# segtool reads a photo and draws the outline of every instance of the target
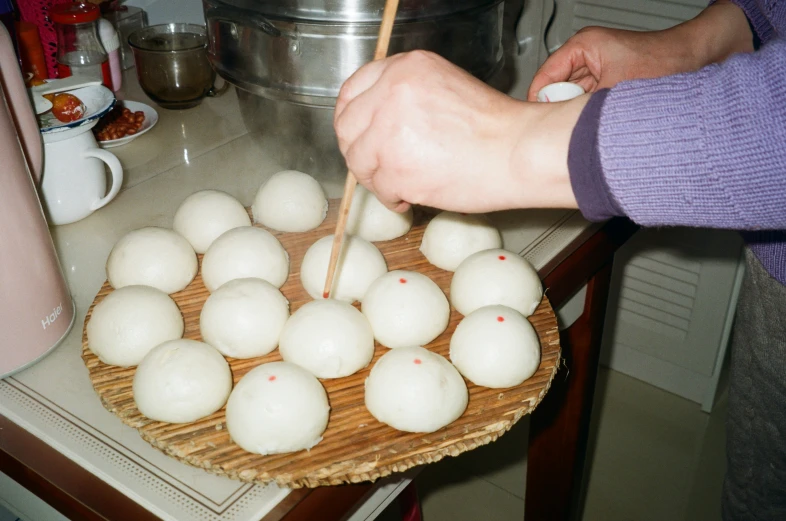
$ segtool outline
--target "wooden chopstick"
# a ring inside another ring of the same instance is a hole
[[[325,285],[322,298],[329,298],[336,271],[339,254],[341,250],[350,208],[357,181],[356,177],[352,172],[348,171],[338,214],[338,219],[334,236]],[[397,11],[399,0],[386,0],[374,56],[374,61],[384,59],[387,55],[392,31]]]

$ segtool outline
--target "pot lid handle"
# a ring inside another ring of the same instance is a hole
[[[213,21],[219,21],[255,27],[272,36],[277,37],[281,37],[281,32],[264,17],[257,13],[224,5],[225,6],[212,6],[206,9],[205,13],[205,17],[208,22]]]

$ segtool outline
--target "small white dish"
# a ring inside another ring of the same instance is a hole
[[[582,95],[585,94],[584,88],[574,83],[566,82],[559,82],[545,86],[537,93],[537,102],[558,102],[570,100]]]
[[[62,122],[56,119],[51,111],[39,116],[39,124],[43,135],[65,132],[96,122],[98,119],[111,110],[114,105],[116,100],[112,91],[103,86],[90,86],[73,90],[68,92],[81,100],[86,109],[85,114],[81,119],[71,122]]]
[[[159,117],[157,111],[150,106],[140,102],[130,101],[118,101],[118,105],[122,108],[127,108],[133,112],[143,111],[145,119],[141,127],[135,134],[126,136],[115,140],[99,141],[99,146],[104,149],[111,148],[127,144],[153,128],[158,121]]]

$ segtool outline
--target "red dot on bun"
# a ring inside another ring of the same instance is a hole
[[[498,258],[500,259],[498,260],[504,260],[502,261],[506,260],[506,256],[502,255],[501,254]]]
[[[505,320],[503,316],[498,316],[497,319],[498,322],[504,322],[504,320]]]
[[[420,359],[416,358],[413,362],[417,365],[421,364],[422,363]]]
[[[276,380],[276,376],[274,375],[272,375],[267,379],[272,382]]]
[[[401,278],[400,277],[399,282],[403,284],[407,283],[407,279],[403,278]]]

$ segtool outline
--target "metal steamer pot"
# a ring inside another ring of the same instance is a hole
[[[208,57],[219,75],[239,88],[238,95],[244,120],[250,132],[258,133],[266,148],[282,166],[309,172],[317,171],[342,177],[346,172],[346,167],[338,149],[332,122],[335,99],[343,82],[361,66],[372,60],[385,0],[203,0],[208,34]],[[390,44],[390,54],[417,49],[425,49],[438,53],[485,81],[498,71],[503,61],[502,34],[503,0],[401,0]]]

